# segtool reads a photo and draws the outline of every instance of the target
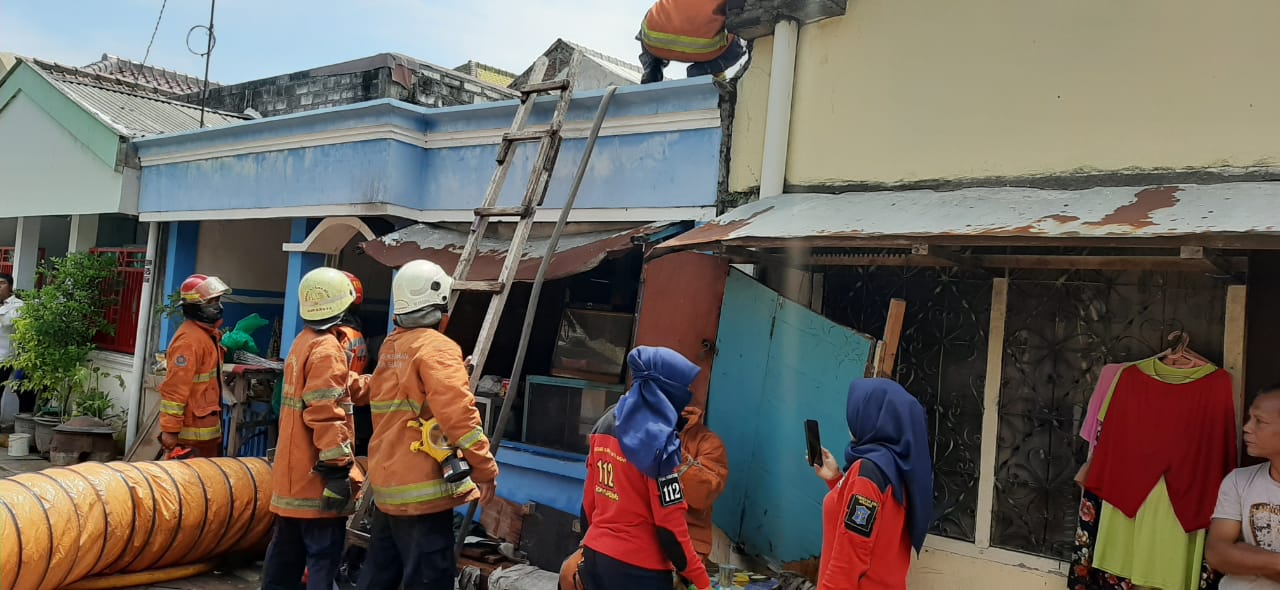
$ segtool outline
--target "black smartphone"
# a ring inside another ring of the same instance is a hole
[[[814,420],[805,420],[805,431],[808,461],[811,466],[819,466],[822,462],[822,456],[818,422]]]

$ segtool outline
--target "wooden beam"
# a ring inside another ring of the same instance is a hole
[[[1180,248],[1180,258],[1188,260],[1198,261],[1203,264],[1207,272],[1215,273],[1230,277],[1235,277],[1236,272],[1231,262],[1219,255],[1215,252],[1202,246],[1184,246]]]
[[[1206,266],[1205,260],[1165,256],[1027,255],[1016,254],[1012,255],[988,255],[961,257],[967,265],[987,269],[1047,269],[1070,270],[1153,270],[1222,273],[1216,267]],[[935,254],[937,247],[930,247],[930,254],[924,256],[909,254],[885,254],[814,256],[797,263],[804,266],[926,266],[949,267],[961,266],[954,260],[943,258]],[[1220,259],[1236,274],[1247,268],[1247,259],[1237,257]]]
[[[1209,248],[1250,250],[1255,249],[1273,250],[1280,249],[1280,236],[1250,235],[1229,235],[1225,236],[1197,235],[1158,237],[1062,237],[1035,235],[1001,236],[941,235],[929,237],[931,245],[962,246],[1040,247],[1176,248],[1189,244],[1198,245]],[[752,237],[734,238],[723,243],[747,247],[774,248],[794,247],[801,244],[814,248],[895,248],[908,249],[920,242],[920,237],[902,236],[866,236],[858,235],[842,236],[829,234],[798,238]]]
[[[885,327],[882,340],[884,345],[880,351],[875,376],[885,378],[893,378],[897,355],[900,347],[901,337],[905,315],[906,303],[904,299],[893,298],[890,303]]]
[[[994,504],[997,446],[999,426],[999,409],[1009,280],[1005,278],[997,278],[992,281],[991,311],[987,347],[987,362],[984,380],[984,395],[978,471],[979,477],[977,495],[975,534],[975,544],[980,548],[990,548]]]
[[[1229,285],[1227,290],[1224,337],[1223,366],[1232,378],[1236,418],[1237,436],[1241,433],[1245,408],[1244,404],[1246,396],[1245,385],[1247,326],[1246,316],[1247,302],[1247,287],[1243,285]],[[1238,445],[1239,450],[1244,448]]]

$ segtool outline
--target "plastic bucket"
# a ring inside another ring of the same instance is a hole
[[[8,455],[15,457],[23,457],[29,455],[29,446],[31,439],[31,434],[13,434],[9,436],[8,447]]]

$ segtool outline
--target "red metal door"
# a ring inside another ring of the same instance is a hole
[[[663,346],[676,350],[701,367],[702,371],[692,386],[695,406],[705,408],[724,293],[730,263],[724,258],[690,252],[682,252],[661,257],[646,263],[643,272],[643,285],[635,345]]]

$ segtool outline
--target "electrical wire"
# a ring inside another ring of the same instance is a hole
[[[167,0],[163,0],[159,15],[157,18],[155,26],[141,64],[145,65],[149,57],[150,52],[154,43],[158,30],[162,20],[165,9],[167,5]]]

